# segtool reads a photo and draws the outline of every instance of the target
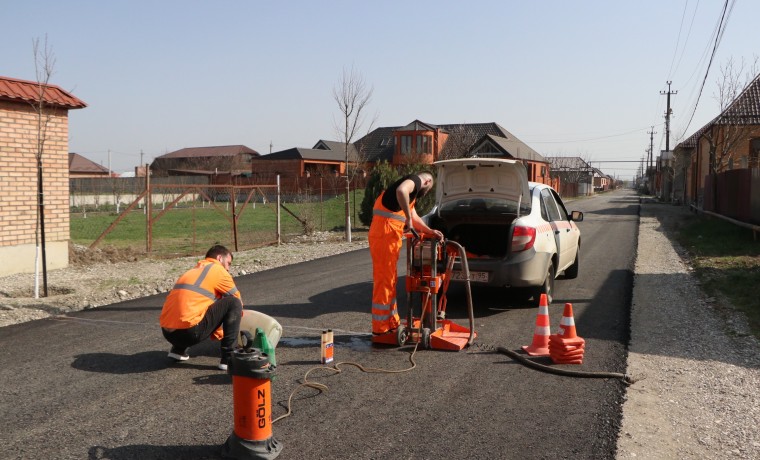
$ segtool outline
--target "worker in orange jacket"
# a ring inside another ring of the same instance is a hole
[[[225,371],[232,355],[239,331],[243,305],[241,295],[228,271],[234,255],[224,246],[217,245],[209,249],[204,259],[198,262],[196,266],[183,274],[178,280],[165,301],[159,320],[163,335],[173,345],[167,357],[179,362],[189,359],[188,348],[210,337],[221,340],[222,357],[218,368]]]
[[[427,226],[415,211],[415,201],[425,195],[432,189],[434,182],[433,175],[427,171],[402,177],[392,184],[377,197],[373,209],[373,216],[368,237],[373,266],[372,323],[372,334],[394,333],[400,324],[396,299],[397,267],[398,260],[403,241],[403,234],[413,228],[419,232],[443,240],[442,233]]]

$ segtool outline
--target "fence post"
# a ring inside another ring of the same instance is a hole
[[[146,251],[150,254],[152,247],[152,221],[151,223],[152,215],[152,194],[150,180],[150,171],[149,166],[146,162],[145,168],[146,186]]]
[[[232,208],[232,229],[233,233],[234,249],[236,253],[238,250],[238,237],[237,226],[236,203],[236,197],[237,190],[235,186],[231,184],[230,193],[230,200]]]
[[[280,176],[279,174],[278,174],[276,177],[276,193],[277,191],[276,200],[276,231],[277,241],[278,247],[281,243],[281,212],[280,208],[281,202]]]

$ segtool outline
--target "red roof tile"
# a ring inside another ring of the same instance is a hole
[[[185,148],[159,156],[157,159],[180,158],[192,158],[223,157],[235,156],[242,153],[247,153],[257,157],[259,153],[252,149],[244,145],[230,145],[228,146],[194,147]]]
[[[760,74],[758,74],[719,117],[718,124],[742,124],[753,125],[760,124]]]
[[[0,100],[8,100],[18,102],[26,102],[35,103],[39,98],[39,91],[40,85],[36,82],[23,80],[0,76]],[[46,85],[44,93],[44,99],[47,104],[54,105],[69,109],[74,109],[83,108],[87,106],[84,102],[57,86],[53,85]]]
[[[109,171],[108,169],[76,153],[69,152],[69,172],[71,173],[103,174],[107,176]]]

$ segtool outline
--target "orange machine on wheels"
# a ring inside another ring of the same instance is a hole
[[[406,284],[408,312],[405,318],[394,334],[373,335],[372,342],[400,346],[410,343],[419,343],[423,348],[458,351],[471,344],[476,336],[474,329],[474,318],[467,260],[464,248],[454,241],[441,241],[421,236],[414,231],[407,235],[407,269]],[[466,283],[469,321],[469,328],[465,327],[446,319],[446,292],[452,278],[453,268],[458,257]]]

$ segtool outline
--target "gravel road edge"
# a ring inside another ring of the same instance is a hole
[[[668,219],[674,214],[685,210],[669,205],[652,203],[641,205],[638,248],[635,270],[631,317],[631,334],[627,373],[640,380],[628,388],[619,438],[617,458],[698,459],[760,459],[760,404],[757,399],[760,386],[760,346],[754,336],[750,335],[743,316],[721,305],[721,301],[705,296],[687,264],[680,255],[684,251],[667,236]]]

